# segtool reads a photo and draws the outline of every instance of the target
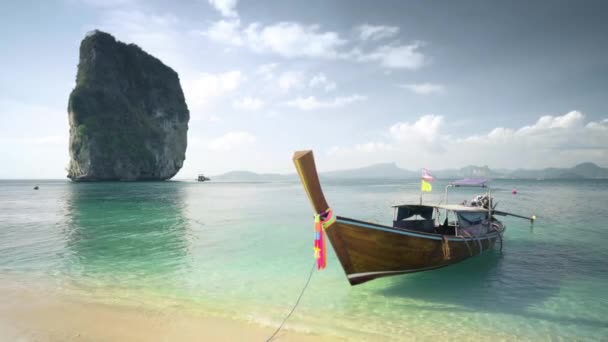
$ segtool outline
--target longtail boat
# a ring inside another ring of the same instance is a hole
[[[312,151],[298,151],[293,155],[293,160],[304,188],[312,205],[321,238],[315,241],[315,251],[323,247],[324,232],[330,241],[351,285],[357,285],[377,278],[436,269],[454,264],[492,249],[498,240],[502,244],[502,236],[506,228],[502,222],[496,219],[494,215],[509,215],[534,220],[535,216],[527,217],[494,210],[490,191],[485,180],[468,179],[450,183],[446,189],[445,199],[447,204],[448,188],[462,186],[476,186],[488,188],[486,196],[478,196],[478,201],[472,205],[439,204],[435,205],[409,204],[394,206],[395,212],[392,226],[383,225],[334,215],[325,198],[319,180]],[[322,268],[326,260],[322,260]]]

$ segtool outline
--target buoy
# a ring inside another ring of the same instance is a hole
[[[517,189],[513,188],[515,189],[512,189],[512,194],[515,195],[517,194]]]

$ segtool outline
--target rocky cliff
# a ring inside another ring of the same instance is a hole
[[[109,180],[163,180],[173,177],[181,168],[185,159],[189,113],[177,73],[169,67],[134,44],[123,44],[109,34],[99,31],[93,31],[88,34],[81,43],[76,85],[70,95],[68,106],[70,130],[70,163],[67,177],[76,181]]]

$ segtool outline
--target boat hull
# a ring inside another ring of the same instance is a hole
[[[482,253],[494,247],[502,232],[502,227],[498,231],[479,237],[446,236],[385,226],[338,216],[336,222],[325,230],[339,260],[351,285],[356,285],[377,278],[434,269],[450,265]]]

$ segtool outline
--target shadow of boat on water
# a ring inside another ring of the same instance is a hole
[[[543,320],[558,324],[573,325],[582,325],[594,328],[608,328],[608,320],[603,320],[574,316],[572,312],[563,312],[556,314],[544,313],[533,308],[541,308],[546,301],[560,294],[560,287],[562,282],[573,279],[589,279],[608,271],[605,261],[607,252],[602,255],[586,250],[584,246],[543,242],[518,241],[505,246],[503,253],[492,251],[452,266],[429,272],[423,272],[387,280],[384,287],[375,291],[389,297],[408,298],[432,303],[432,305],[404,304],[411,309],[472,313],[483,312],[516,315],[532,319]],[[592,303],[593,298],[589,297],[584,299]]]

